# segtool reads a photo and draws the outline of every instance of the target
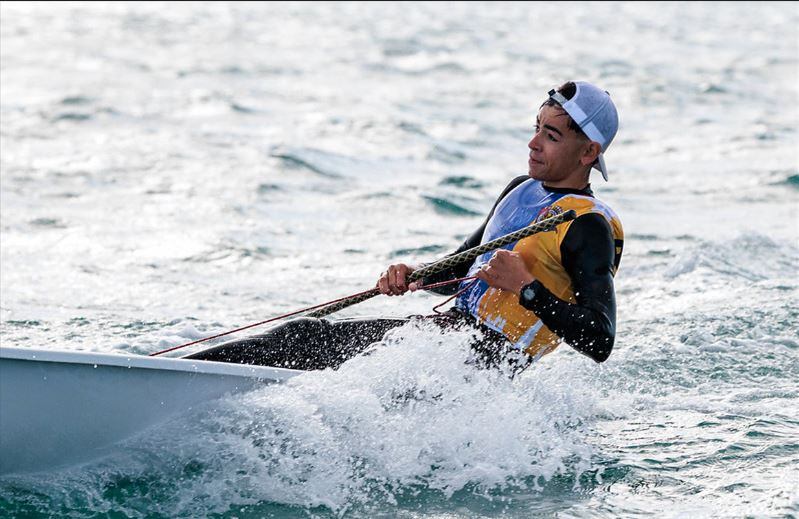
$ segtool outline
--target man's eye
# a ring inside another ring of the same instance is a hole
[[[554,142],[558,142],[558,141],[551,133],[547,135],[549,139],[550,140]]]

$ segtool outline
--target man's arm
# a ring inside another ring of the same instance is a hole
[[[614,345],[616,322],[615,294],[612,275],[614,263],[614,242],[609,224],[602,215],[590,213],[579,216],[571,225],[561,245],[562,263],[571,280],[577,303],[573,304],[557,298],[537,280],[532,283],[536,294],[532,300],[520,299],[523,306],[537,315],[547,327],[566,341],[573,348],[600,363],[608,358]]]

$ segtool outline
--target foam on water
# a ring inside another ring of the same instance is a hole
[[[154,512],[166,515],[224,512],[231,506],[266,502],[342,513],[350,509],[365,513],[424,493],[446,499],[463,492],[488,500],[505,492],[540,492],[555,476],[572,481],[572,491],[579,493],[581,476],[590,487],[596,484],[592,442],[588,433],[597,415],[607,413],[593,396],[592,375],[577,363],[565,363],[556,370],[537,365],[513,379],[498,370],[484,370],[468,364],[470,332],[442,333],[416,322],[392,331],[366,355],[353,359],[337,371],[309,372],[281,386],[269,386],[189,412],[126,443],[124,453],[52,476],[36,493],[40,500],[44,494],[51,506],[86,507],[97,511],[119,509],[134,516]],[[174,495],[156,503],[144,499],[162,482],[173,488]],[[127,486],[131,495],[121,503],[114,489]],[[18,484],[36,482],[20,478]]]

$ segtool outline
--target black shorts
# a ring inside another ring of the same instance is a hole
[[[472,317],[453,309],[441,314],[403,318],[351,319],[333,320],[303,317],[287,321],[263,334],[229,342],[183,357],[189,359],[260,365],[305,370],[334,369],[382,339],[388,331],[407,323],[414,317],[446,329],[459,330],[470,326],[480,332],[472,343],[471,347],[479,363],[485,366],[498,366],[510,363],[514,373],[526,368],[531,359],[528,355],[518,353],[501,334],[478,323]]]

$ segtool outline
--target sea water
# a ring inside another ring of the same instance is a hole
[[[791,517],[799,514],[799,219],[798,109],[799,15],[797,4],[696,3],[386,3],[30,3],[0,4],[0,311],[3,346],[144,354],[370,288],[388,263],[430,261],[456,248],[478,225],[510,178],[526,173],[527,145],[538,107],[549,90],[570,79],[593,81],[610,92],[620,112],[621,128],[607,155],[610,183],[594,174],[592,189],[618,212],[626,230],[625,251],[616,281],[618,332],[612,357],[600,366],[564,345],[513,380],[466,364],[468,338],[412,324],[392,332],[372,352],[333,371],[308,373],[286,383],[210,402],[126,441],[115,453],[84,465],[41,474],[0,478],[0,516],[137,517],[629,517]],[[338,316],[427,314],[441,299],[428,293],[376,299],[341,312]]]

